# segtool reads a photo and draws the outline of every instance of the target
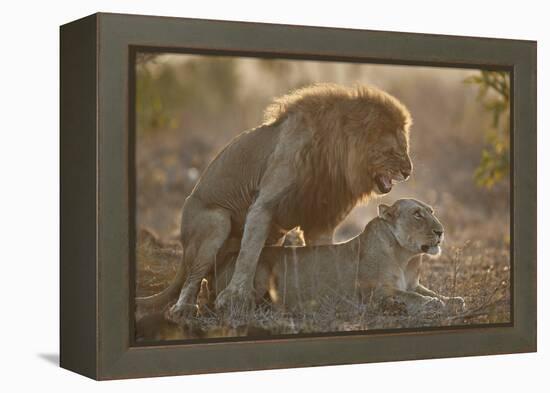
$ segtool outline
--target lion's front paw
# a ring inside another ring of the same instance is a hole
[[[445,305],[448,310],[452,312],[462,312],[465,308],[465,302],[463,298],[461,297],[451,297],[445,299]]]
[[[238,325],[246,323],[249,313],[253,310],[255,303],[255,298],[253,289],[246,289],[242,286],[234,287],[230,285],[221,292],[218,295],[215,302],[215,307],[218,314],[221,317],[232,325]]]
[[[197,305],[193,304],[183,304],[177,303],[168,309],[165,316],[169,320],[180,324],[184,323],[195,316],[197,312]]]

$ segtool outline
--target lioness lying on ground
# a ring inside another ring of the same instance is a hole
[[[443,226],[435,216],[431,207],[415,199],[400,199],[391,206],[380,204],[378,217],[370,221],[362,233],[348,242],[332,245],[305,247],[267,247],[263,249],[255,278],[256,302],[261,301],[268,293],[275,304],[291,311],[313,310],[320,299],[328,296],[348,299],[355,302],[383,301],[389,298],[404,304],[409,313],[415,313],[426,307],[438,309],[450,306],[454,309],[462,309],[465,301],[459,297],[450,298],[433,292],[419,283],[420,264],[422,254],[438,255],[443,237]],[[235,256],[231,261],[226,261],[210,279],[210,290],[214,295],[226,287],[233,273]],[[242,305],[233,303],[232,307],[238,308]]]

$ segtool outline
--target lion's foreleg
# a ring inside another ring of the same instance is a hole
[[[249,211],[246,220],[240,251],[237,258],[233,275],[229,284],[218,296],[216,300],[216,308],[220,311],[233,317],[238,317],[242,314],[246,314],[255,302],[253,286],[256,269],[259,257],[266,240],[270,232],[272,213],[261,201],[256,201]]]
[[[246,315],[255,302],[253,286],[258,260],[264,245],[271,231],[273,214],[278,207],[281,197],[287,193],[289,188],[296,180],[295,174],[294,161],[299,144],[293,136],[295,126],[294,122],[285,122],[278,143],[269,160],[267,167],[259,185],[257,198],[248,210],[245,222],[241,247],[235,266],[235,270],[228,286],[218,296],[215,303],[217,309],[224,314],[229,314],[230,318],[239,321],[242,315]]]
[[[269,234],[270,230],[272,215],[268,209],[260,204],[254,204],[248,213],[240,252],[237,259],[233,276],[229,286],[234,286],[239,287],[243,286],[252,290],[254,277],[258,260],[262,249]]]

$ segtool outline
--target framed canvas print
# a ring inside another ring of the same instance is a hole
[[[61,26],[61,366],[96,379],[109,379],[536,351],[536,42],[525,41],[201,20],[99,13]]]

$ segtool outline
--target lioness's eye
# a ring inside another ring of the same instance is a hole
[[[423,217],[422,216],[420,212],[421,211],[416,211],[413,213],[414,217],[419,219]]]

